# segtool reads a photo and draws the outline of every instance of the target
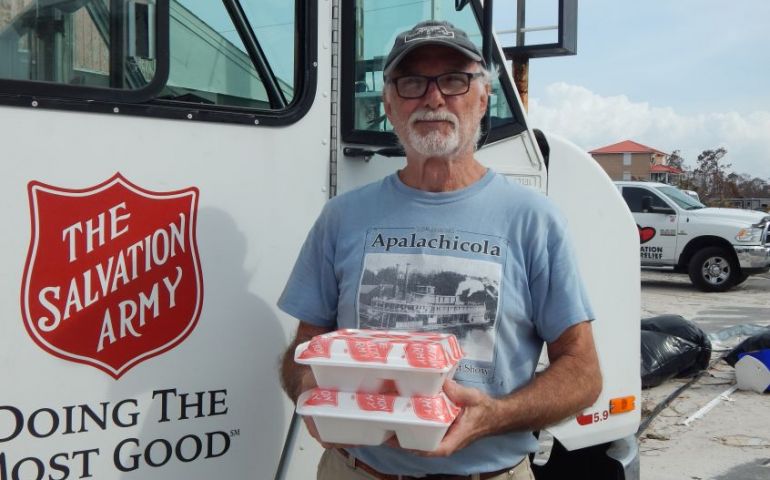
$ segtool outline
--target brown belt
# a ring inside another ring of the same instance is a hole
[[[353,467],[361,470],[373,476],[379,480],[473,480],[474,475],[438,474],[430,474],[420,477],[415,477],[407,475],[397,475],[381,473],[372,467],[357,458],[353,457],[352,462]],[[478,478],[481,480],[486,480],[502,474],[517,467],[513,466],[490,472],[480,473]],[[350,460],[351,456],[346,450],[340,449],[336,449],[342,456]]]

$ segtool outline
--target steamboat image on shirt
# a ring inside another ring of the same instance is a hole
[[[490,382],[494,377],[494,360],[502,271],[505,259],[505,240],[499,237],[467,232],[438,230],[423,228],[387,228],[368,230],[361,277],[358,289],[358,328],[421,331],[434,331],[455,334],[466,355],[458,369],[455,379],[474,382]]]

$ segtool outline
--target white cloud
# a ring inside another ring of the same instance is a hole
[[[529,117],[533,126],[565,137],[588,150],[625,140],[633,140],[668,153],[679,148],[689,167],[694,167],[698,154],[704,150],[724,146],[727,150],[726,163],[732,163],[732,171],[770,179],[770,111],[766,110],[743,114],[735,112],[720,112],[692,115],[679,114],[671,107],[654,107],[645,102],[634,102],[625,96],[601,96],[583,87],[560,82],[548,85],[541,97],[529,98]]]

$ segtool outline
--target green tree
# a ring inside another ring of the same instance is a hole
[[[724,193],[726,178],[732,165],[723,161],[727,151],[723,146],[715,149],[704,150],[698,157],[696,161],[696,167],[693,172],[698,179],[701,186],[700,192],[708,199],[717,201],[721,203],[724,197]]]

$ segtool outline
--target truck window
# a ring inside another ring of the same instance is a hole
[[[281,124],[299,118],[297,110],[307,111],[311,102],[315,79],[314,59],[316,7],[310,2],[283,0],[44,0],[0,0],[0,92],[63,99],[128,103],[148,105],[146,109],[131,109],[131,113],[166,117],[255,123],[255,118],[265,117],[261,124]],[[52,108],[74,108],[72,102],[40,102]]]
[[[155,0],[133,0],[119,4],[105,0],[66,0],[41,2],[34,0],[5,0],[0,3],[0,79],[41,82],[75,86],[86,86],[133,90],[140,89],[149,84],[156,74],[157,58],[154,22],[156,13]],[[122,18],[122,26],[118,27],[113,19]]]
[[[207,0],[178,0],[170,2],[170,61],[169,80],[158,98],[203,104],[264,109],[280,109],[291,103],[294,96],[294,4],[285,0],[245,0],[240,2],[247,20],[252,21],[250,28],[254,35],[240,31],[222,2]],[[266,68],[260,75],[252,55],[263,56]]]
[[[379,144],[393,144],[395,140],[390,123],[386,119],[381,99],[383,83],[382,71],[385,58],[393,44],[396,34],[410,28],[420,21],[427,19],[446,20],[463,29],[481,48],[482,36],[474,9],[469,6],[457,12],[454,0],[439,0],[419,2],[405,2],[401,0],[368,0],[364,2],[349,2],[352,11],[343,12],[352,20],[343,22],[343,39],[352,39],[354,44],[351,48],[343,47],[343,77],[342,82],[343,136],[346,141]],[[498,139],[521,132],[524,128],[523,116],[516,103],[508,100],[514,98],[512,87],[504,71],[505,67],[495,50],[495,66],[502,73],[495,79],[490,99],[491,139]]]
[[[647,213],[642,211],[642,198],[648,196],[652,198],[652,203],[650,204],[654,207],[671,208],[661,197],[652,191],[644,188],[624,186],[622,191],[622,195],[632,213]]]
[[[274,73],[285,88],[284,93],[289,101],[292,100],[295,80],[294,75],[296,67],[295,42],[297,25],[295,21],[296,9],[293,2],[285,0],[240,0],[250,25],[263,50]]]

